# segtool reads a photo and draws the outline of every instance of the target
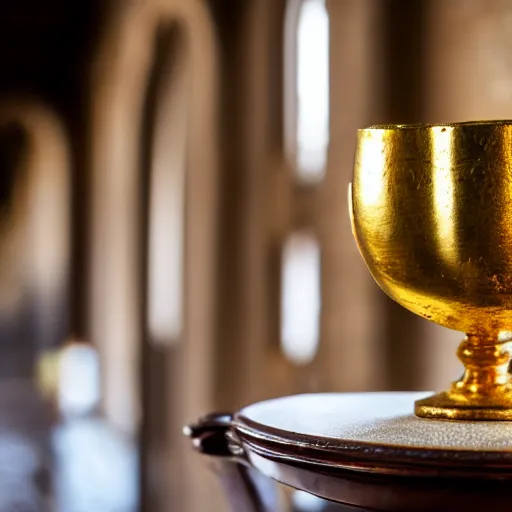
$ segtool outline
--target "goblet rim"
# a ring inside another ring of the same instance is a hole
[[[462,121],[443,123],[414,123],[382,124],[375,124],[364,128],[358,129],[358,132],[376,131],[387,130],[385,131],[394,130],[398,131],[405,130],[412,130],[436,128],[452,128],[478,126],[512,126],[512,119],[502,119],[498,120],[492,120]]]

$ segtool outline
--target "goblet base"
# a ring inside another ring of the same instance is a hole
[[[415,402],[415,414],[420,417],[431,419],[458,420],[489,421],[512,421],[512,387],[508,386],[498,392],[493,393],[493,397],[465,397],[451,391],[443,392]]]
[[[460,345],[458,351],[458,356],[465,366],[465,372],[460,380],[452,384],[451,389],[415,402],[415,414],[420,417],[433,419],[466,420],[512,421],[512,376],[509,371],[511,356],[512,342],[508,337],[504,342],[495,336],[467,335]]]

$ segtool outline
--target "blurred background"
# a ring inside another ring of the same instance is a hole
[[[212,410],[235,410],[244,404],[274,396],[301,392],[438,389],[458,376],[461,368],[454,354],[460,335],[416,318],[390,301],[374,284],[352,240],[347,207],[347,186],[351,178],[356,129],[375,123],[440,122],[512,117],[512,0],[94,0],[4,1],[0,26],[0,512],[41,512],[225,511],[223,497],[206,465],[182,436],[181,426]],[[328,511],[327,503],[282,489],[282,512]]]

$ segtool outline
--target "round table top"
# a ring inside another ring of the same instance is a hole
[[[431,393],[386,392],[382,393],[334,393],[301,395],[279,398],[254,404],[241,409],[234,417],[233,430],[247,451],[265,456],[341,468],[387,474],[448,474],[458,476],[501,477],[512,475],[512,422],[464,421],[435,420],[418,418],[413,413],[414,401],[426,397]]]

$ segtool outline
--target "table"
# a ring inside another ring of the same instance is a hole
[[[250,405],[233,414],[210,414],[185,429],[196,449],[215,460],[215,467],[234,512],[277,512],[273,480],[335,502],[376,511],[472,511],[509,509],[512,496],[512,422],[478,422],[417,419],[412,413],[414,401],[428,394],[422,393],[333,393],[301,395],[280,398]]]

